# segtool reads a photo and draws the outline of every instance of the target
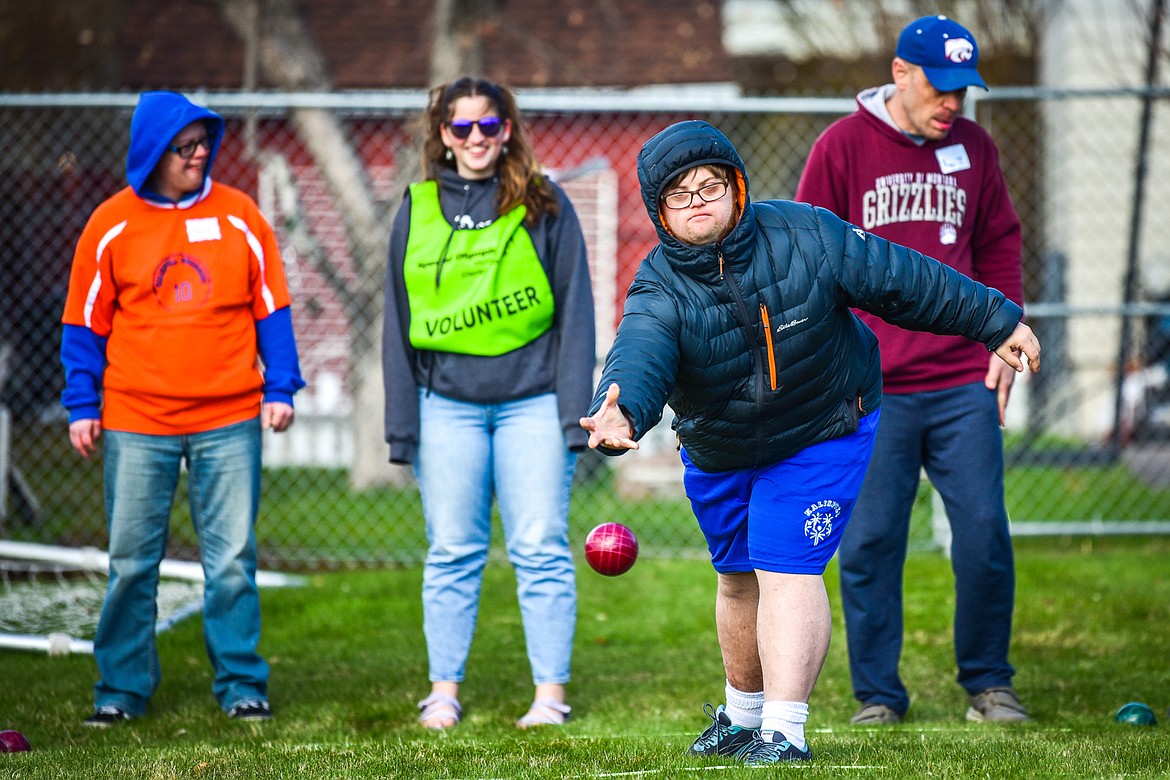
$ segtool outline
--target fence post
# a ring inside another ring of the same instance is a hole
[[[939,492],[927,483],[931,494],[931,509],[930,514],[932,533],[932,542],[943,552],[947,559],[951,559],[952,534],[945,507]]]

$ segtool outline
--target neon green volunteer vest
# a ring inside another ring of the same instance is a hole
[[[454,230],[441,211],[436,181],[424,181],[410,185],[412,203],[409,236],[405,255],[404,278],[411,316],[409,335],[412,346],[419,349],[485,356],[498,356],[530,343],[551,327],[555,308],[550,284],[527,230],[521,225],[527,210],[522,204],[483,229]]]

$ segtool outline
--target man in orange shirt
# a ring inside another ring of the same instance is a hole
[[[259,506],[262,426],[283,432],[294,422],[293,396],[304,384],[300,374],[283,267],[273,231],[250,196],[209,177],[224,133],[224,119],[176,92],[144,92],[132,116],[127,164],[128,186],[97,207],[77,243],[63,319],[61,357],[67,379],[61,402],[69,411],[71,446],[88,459],[104,434],[105,504],[109,531],[110,579],[93,647],[101,679],[95,687],[95,711],[85,725],[104,727],[143,715],[160,678],[154,633],[159,566],[166,550],[171,509],[182,461],[187,463],[191,513],[206,577],[203,612],[206,646],[215,674],[213,693],[224,712],[239,720],[268,720],[272,715],[267,699],[268,666],[257,651],[260,629],[254,526]]]

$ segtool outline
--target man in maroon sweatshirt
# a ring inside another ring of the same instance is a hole
[[[1011,685],[1014,670],[1008,660],[1015,589],[1013,553],[1004,500],[1002,426],[1014,373],[981,345],[962,338],[904,330],[870,314],[858,313],[879,337],[885,397],[874,453],[854,513],[839,550],[840,577],[854,695],[862,704],[852,723],[870,725],[902,722],[911,701],[898,671],[903,635],[902,587],[910,514],[923,468],[942,498],[951,526],[956,595],[954,638],[959,683],[970,697],[969,721],[1024,722],[1029,716]],[[942,15],[915,19],[900,35],[892,65],[893,83],[860,92],[857,111],[829,126],[813,146],[795,198],[828,209],[865,230],[938,259],[1022,304],[1020,223],[1001,172],[997,147],[985,130],[960,114],[968,86],[988,89],[977,71],[978,47],[969,31]]]

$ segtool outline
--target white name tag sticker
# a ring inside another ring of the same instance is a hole
[[[963,144],[955,144],[936,150],[936,156],[942,173],[949,174],[969,169],[971,164]]]
[[[222,238],[218,218],[214,217],[190,219],[186,220],[186,227],[188,240],[193,243],[197,242],[217,240]]]

